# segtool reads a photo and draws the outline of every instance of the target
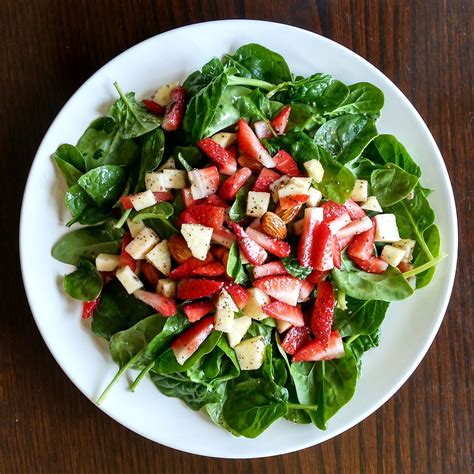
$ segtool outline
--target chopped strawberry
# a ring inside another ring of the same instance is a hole
[[[310,340],[310,332],[309,328],[305,327],[293,327],[288,330],[281,344],[282,348],[284,349],[287,354],[293,355]]]
[[[97,306],[99,302],[99,298],[96,298],[95,300],[83,302],[82,319],[87,319],[91,317]]]
[[[269,153],[261,143],[248,124],[242,119],[240,119],[238,125],[238,143],[240,151],[261,162],[266,168],[274,168],[275,164]]]
[[[314,236],[313,249],[313,263],[312,267],[316,270],[323,271],[330,270],[334,267],[332,235],[328,225],[323,221],[317,228]]]
[[[186,94],[185,90],[182,86],[178,86],[171,92],[170,97],[170,101],[167,106],[165,115],[163,120],[162,125],[163,130],[169,132],[177,130],[181,124],[184,115],[186,102]]]
[[[347,253],[351,258],[355,258],[363,260],[368,260],[373,256],[374,252],[374,244],[376,229],[376,225],[375,220],[373,220],[372,227],[368,230],[359,234],[354,236],[348,248]]]
[[[241,153],[237,160],[238,164],[242,167],[246,167],[251,168],[252,172],[256,173],[262,170],[264,167],[261,162],[256,159],[253,158],[244,153]]]
[[[152,100],[146,99],[141,100],[149,112],[155,115],[159,115],[161,116],[165,114],[166,110],[166,108],[160,105]]]
[[[340,230],[351,222],[351,219],[348,213],[346,212],[327,223],[328,226],[332,234],[334,235]]]
[[[291,106],[284,106],[279,113],[270,123],[272,127],[278,135],[284,135],[288,121],[290,116],[291,110]]]
[[[153,192],[153,194],[157,203],[160,202],[170,201],[173,200],[174,197],[172,193],[168,191],[164,191],[166,192]]]
[[[218,230],[222,228],[224,222],[225,212],[224,208],[216,206],[204,205],[197,205],[183,211],[180,215],[178,221],[179,224],[198,224]]]
[[[152,307],[156,311],[165,317],[173,316],[177,310],[176,302],[172,299],[150,292],[142,290],[138,290],[134,292],[134,296],[146,304]]]
[[[249,294],[247,290],[242,286],[238,284],[228,283],[225,287],[226,290],[230,295],[239,309],[243,309],[247,302],[249,298]]]
[[[235,236],[228,230],[224,228],[223,228],[219,230],[214,229],[213,232],[212,237],[212,241],[225,247],[230,249],[232,245],[235,240]]]
[[[334,330],[330,335],[328,343],[326,347],[323,346],[320,341],[314,340],[307,342],[302,348],[297,351],[292,360],[294,362],[304,361],[311,362],[336,359],[344,357],[345,353],[342,338],[338,330]]]
[[[259,140],[266,138],[270,138],[272,135],[272,133],[269,127],[267,122],[263,120],[254,123],[253,125],[255,132],[255,133]]]
[[[302,280],[298,298],[298,303],[300,303],[308,301],[313,290],[315,286],[316,285],[307,280]]]
[[[349,237],[340,239],[338,239],[339,248],[342,250],[346,248],[352,240],[352,236]],[[336,237],[337,239],[337,234]]]
[[[263,168],[260,173],[254,185],[252,190],[256,192],[270,192],[270,185],[276,180],[282,176],[280,174],[272,170],[265,168]]]
[[[192,271],[192,275],[197,276],[215,277],[223,275],[225,272],[225,268],[221,263],[217,262],[213,262],[206,265],[196,268]]]
[[[302,175],[296,163],[291,155],[284,150],[280,150],[273,158],[275,162],[277,170],[283,174],[287,175],[291,177],[297,177]]]
[[[253,267],[253,275],[255,279],[261,278],[269,276],[282,275],[287,275],[287,271],[281,261],[272,262],[262,265]]]
[[[202,267],[213,262],[213,257],[209,252],[206,259],[202,261],[194,257],[190,257],[183,263],[177,267],[169,273],[168,278],[173,280],[177,280],[188,277],[193,276],[193,271],[197,268]]]
[[[296,306],[302,281],[294,277],[288,276],[271,276],[269,277],[265,277],[254,281],[253,285],[261,290],[268,295],[282,302],[292,306]]]
[[[205,203],[209,205],[225,208],[229,207],[229,205],[219,197],[214,194],[205,198]]]
[[[211,166],[201,169],[195,169],[188,172],[188,177],[191,183],[191,191],[193,199],[201,199],[216,193],[219,186],[219,173],[216,166]]]
[[[305,203],[306,203],[309,198],[309,195],[305,194],[299,194],[295,195],[287,196],[280,198],[279,203],[280,207],[282,210],[298,206],[300,206]]]
[[[342,205],[334,202],[335,201],[327,201],[322,204],[323,212],[323,218],[324,222],[329,222],[349,211]]]
[[[129,266],[132,271],[135,272],[137,267],[137,261],[130,255],[126,252],[125,248],[133,239],[130,233],[126,233],[123,238],[122,242],[122,246],[119,265],[121,267]]]
[[[146,261],[143,261],[141,267],[141,273],[144,277],[147,282],[154,288],[156,288],[159,278],[160,280],[161,275],[160,273],[153,265]]]
[[[306,208],[304,216],[304,223],[303,230],[298,248],[298,260],[301,265],[305,267],[311,267],[313,260],[313,242],[316,229],[320,222],[320,211],[315,208]]]
[[[401,261],[397,268],[403,273],[409,271],[413,270],[413,265],[405,261]]]
[[[215,306],[212,301],[199,301],[195,302],[189,303],[183,306],[183,310],[186,316],[191,323],[195,322],[201,319],[209,313],[214,310]]]
[[[336,235],[340,243],[341,248],[344,248],[351,240],[354,235],[360,234],[372,228],[373,225],[371,220],[366,216],[360,219],[352,221],[340,230],[338,231]]]
[[[231,156],[226,149],[219,144],[211,138],[205,138],[197,142],[197,146],[215,163],[217,164],[220,173],[231,176],[236,172],[237,168],[237,163],[236,159]]]
[[[333,247],[332,252],[333,250],[333,259],[334,267],[340,269],[342,265],[341,249],[339,245],[339,242],[335,234],[332,238]]]
[[[191,190],[191,188],[183,188],[182,191],[182,198],[185,208],[188,208],[204,202],[204,200],[202,199],[195,200],[192,195]]]
[[[133,205],[131,200],[131,196],[129,195],[124,195],[119,198],[120,203],[124,209],[133,209]]]
[[[242,251],[249,262],[253,265],[259,265],[263,264],[266,259],[268,255],[266,251],[245,232],[243,228],[236,224],[231,221],[230,225],[236,236],[239,247]]]
[[[259,245],[266,250],[277,257],[282,258],[289,256],[291,252],[291,246],[286,242],[269,236],[252,228],[248,227],[247,232],[248,236],[252,239]]]
[[[303,327],[304,323],[303,314],[299,306],[293,306],[283,302],[279,301],[273,301],[272,303],[266,304],[262,307],[263,312],[269,316],[277,320],[285,321],[297,327]]]
[[[229,250],[225,247],[220,245],[213,245],[210,250],[211,250],[211,253],[214,257],[215,258],[222,263],[223,263],[226,258],[227,258],[229,254]]]
[[[388,264],[380,258],[372,256],[368,260],[364,260],[353,257],[350,258],[356,266],[365,271],[369,273],[377,274],[381,274],[385,272],[388,268]]]
[[[237,152],[236,145],[234,144],[227,147],[226,150],[231,157],[231,158],[236,159],[237,157]]]
[[[366,215],[365,211],[357,204],[352,200],[350,199],[344,203],[344,206],[352,219],[359,219],[365,217]]]
[[[178,299],[187,300],[185,299],[193,300],[211,296],[222,289],[224,282],[207,279],[184,279],[179,282],[177,291],[177,295]]]
[[[237,193],[251,176],[253,172],[248,168],[240,168],[234,175],[229,177],[223,182],[219,191],[219,196],[223,199],[229,201],[235,198]]]
[[[328,271],[322,271],[314,270],[306,279],[305,281],[309,282],[315,285],[316,285],[323,281],[330,272]]]
[[[324,348],[326,348],[330,337],[334,310],[334,291],[331,283],[327,280],[322,282],[318,286],[316,299],[311,319],[311,329],[316,339],[321,343]]]
[[[194,354],[199,347],[207,338],[211,332],[214,326],[214,316],[209,316],[195,323],[178,337],[171,345],[174,354],[179,364],[182,365]]]

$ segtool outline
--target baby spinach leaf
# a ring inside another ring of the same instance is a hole
[[[123,230],[114,228],[115,220],[109,220],[98,226],[80,228],[66,234],[58,240],[52,249],[52,255],[55,259],[65,263],[75,265],[80,257],[93,259],[100,253],[120,254],[122,239],[124,232]]]
[[[380,339],[380,328],[370,334],[357,336],[353,338],[350,338],[346,345],[351,351],[356,359],[358,368],[359,377],[361,373],[362,362],[362,358],[363,354],[369,350],[378,346]]]
[[[226,272],[229,277],[235,279],[235,283],[238,284],[246,283],[248,281],[248,277],[244,269],[244,267],[240,258],[239,248],[238,243],[234,242],[231,247],[229,253],[227,264]]]
[[[438,257],[440,254],[440,235],[438,227],[433,224],[424,231],[423,236],[424,241],[434,258]],[[419,289],[428,285],[432,279],[436,270],[436,267],[432,267],[416,276],[416,288]],[[424,264],[430,261],[425,253],[423,253],[420,247],[414,249],[414,264],[415,268],[419,267]]]
[[[370,141],[378,135],[375,125],[375,120],[360,114],[345,115],[334,118],[327,121],[318,129],[314,137],[314,142],[322,147],[336,160],[341,163],[345,164],[359,157]]]
[[[176,146],[174,150],[174,155],[181,164],[186,171],[190,171],[195,168],[202,168],[205,163],[205,159],[200,151],[198,147],[192,146],[184,147],[180,146]]]
[[[195,96],[198,92],[209,84],[213,79],[221,74],[224,70],[223,65],[219,58],[214,57],[199,70],[194,72],[184,81],[183,86],[185,89],[189,98]]]
[[[234,202],[229,210],[229,217],[231,221],[238,222],[246,218],[247,204],[247,199],[248,193],[252,188],[255,182],[255,179],[252,175],[240,189],[237,193]]]
[[[170,221],[171,217],[173,216],[174,210],[173,205],[167,202],[161,202],[136,213],[131,213],[131,219],[135,222],[144,221],[145,225],[153,229],[162,239],[166,239],[179,232]]]
[[[292,102],[291,105],[291,111],[286,130],[287,132],[296,131],[303,131],[312,132],[327,120],[324,117],[320,115],[316,108],[313,106],[306,104]]]
[[[374,194],[382,207],[390,206],[400,201],[408,196],[413,190],[418,183],[419,179],[417,176],[408,173],[398,166],[389,162],[383,168],[379,168],[373,171],[370,178],[370,183]]]
[[[88,260],[80,258],[77,262],[77,269],[73,272],[65,276],[63,286],[66,293],[73,298],[84,301],[91,301],[97,298],[102,289],[103,283],[102,277],[95,267],[95,265]]]
[[[69,144],[61,144],[52,156],[52,157],[65,179],[68,186],[74,185],[83,173],[85,170],[85,166],[84,159],[77,148]]]
[[[68,189],[65,194],[65,203],[73,218],[65,225],[70,226],[77,222],[84,225],[94,225],[102,222],[109,217],[110,217],[111,213],[100,208],[79,184],[75,184]]]
[[[272,327],[261,322],[256,322],[258,321],[253,320],[248,330],[243,339],[247,339],[259,336],[263,336],[267,344],[271,344],[272,338],[273,329]]]
[[[297,395],[297,399],[300,404],[315,406],[319,401],[319,382],[316,375],[318,368],[317,363],[303,362],[298,362],[296,363],[292,363],[290,367],[290,372],[293,384]],[[307,414],[312,421],[316,420],[314,411],[308,411]]]
[[[379,113],[384,104],[384,95],[382,91],[371,83],[361,82],[348,86],[349,94],[341,104],[334,110],[327,114],[331,117],[347,114],[369,114],[373,115]]]
[[[146,173],[156,170],[161,163],[164,151],[165,143],[164,134],[162,128],[158,128],[144,135],[144,141],[141,150],[141,157],[138,177],[135,188],[135,192],[143,191],[145,188],[145,177]]]
[[[285,268],[288,273],[293,276],[302,280],[306,279],[312,272],[313,270],[312,268],[302,267],[299,263],[297,258],[290,256],[289,257],[285,257],[281,259],[281,261]]]

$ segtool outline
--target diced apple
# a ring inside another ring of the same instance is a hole
[[[166,276],[170,273],[171,267],[171,255],[169,249],[167,240],[164,240],[159,243],[153,247],[153,249],[146,254],[146,259],[156,268],[162,273]]]
[[[164,190],[177,189],[181,189],[186,187],[186,172],[183,170],[169,169],[165,169],[161,171],[147,173],[145,176],[145,183],[146,189],[155,192],[160,192]]]
[[[296,235],[301,235],[303,231],[304,225],[304,219],[301,219],[293,223],[293,231],[295,234]]]
[[[291,323],[286,321],[280,320],[276,320],[276,326],[278,333],[282,333],[288,330],[292,325]]]
[[[247,204],[247,208],[246,215],[253,217],[261,217],[267,212],[270,200],[270,193],[264,192],[259,192],[251,191],[248,193]]]
[[[228,333],[232,331],[233,327],[234,315],[238,310],[232,298],[227,291],[223,289],[220,294],[217,301],[216,305],[216,309],[214,327],[216,330]]]
[[[223,148],[227,148],[236,142],[237,138],[237,133],[219,132],[212,136],[211,138]]]
[[[183,224],[181,227],[181,232],[193,256],[201,261],[205,260],[208,253],[213,232],[213,229],[199,224]]]
[[[379,214],[375,216],[376,226],[375,242],[392,242],[399,241],[400,239],[399,233],[396,221],[396,218],[394,214]]]
[[[165,107],[167,106],[170,100],[170,95],[173,90],[178,86],[179,86],[179,82],[172,82],[174,83],[167,84],[159,88],[155,93],[153,97],[153,101],[162,106]]]
[[[324,173],[324,169],[319,160],[314,159],[305,162],[304,165],[309,177],[310,177],[317,183],[321,182],[323,178]]]
[[[249,297],[247,302],[243,310],[244,314],[256,320],[261,320],[265,319],[269,316],[262,311],[262,306],[271,302],[270,297],[258,288],[253,287],[248,289]]]
[[[351,199],[356,202],[365,202],[368,198],[368,181],[363,179],[357,179],[356,178],[354,187],[351,193],[350,199]]]
[[[130,197],[130,200],[135,210],[138,211],[154,205],[156,202],[156,198],[151,190],[146,190],[148,191],[137,193]]]
[[[402,259],[402,260],[406,262],[410,262],[412,259],[413,250],[414,250],[416,243],[416,241],[411,239],[403,239],[392,243],[393,246],[398,248],[404,250],[404,255]]]
[[[234,347],[241,370],[256,370],[260,368],[264,362],[265,346],[266,345],[264,336],[258,336],[253,338],[244,340]]]
[[[317,207],[322,198],[322,193],[318,190],[310,186],[309,191],[309,197],[307,203],[306,201],[306,206],[309,207]]]
[[[146,254],[158,243],[160,239],[152,229],[144,227],[129,244],[125,248],[126,252],[136,260],[144,259]]]
[[[284,175],[272,182],[269,186],[270,191],[272,196],[272,200],[276,203],[278,202],[278,190],[285,185],[290,181],[290,177],[286,175]]]
[[[159,171],[170,169],[172,170],[176,169],[176,164],[174,158],[175,157],[170,157],[158,168],[158,172]]]
[[[232,329],[227,335],[229,345],[233,348],[240,343],[247,332],[252,322],[251,318],[247,316],[243,316],[238,318],[234,318],[233,322]]]
[[[279,200],[283,198],[288,196],[301,195],[309,195],[309,189],[311,185],[311,178],[292,177],[285,185],[278,189],[278,198]]]
[[[385,245],[380,256],[381,259],[390,265],[394,267],[398,266],[402,260],[405,254],[404,250],[391,245]]]
[[[95,262],[97,270],[106,272],[113,271],[119,266],[120,260],[120,256],[111,254],[101,253],[97,255]]]
[[[195,169],[188,172],[188,177],[191,184],[191,193],[194,200],[202,199],[207,197],[216,193],[219,185],[219,174],[217,168],[213,167],[201,169]]]
[[[159,294],[168,298],[175,298],[176,295],[177,283],[176,281],[168,279],[159,279],[157,284],[156,291]]]
[[[131,269],[128,265],[117,270],[116,275],[118,279],[126,290],[128,294],[131,294],[143,287],[143,284],[135,273]]]
[[[361,204],[360,207],[365,210],[370,211],[379,212],[383,212],[383,210],[375,196],[369,196],[366,201]]]
[[[134,239],[145,227],[145,225],[142,220],[135,222],[131,219],[127,219],[127,225],[129,229],[131,235]]]

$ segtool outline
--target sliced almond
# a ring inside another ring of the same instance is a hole
[[[276,214],[272,212],[266,212],[261,219],[261,227],[263,231],[268,235],[276,238],[282,240],[286,238],[287,234],[287,229],[284,221]]]
[[[280,206],[277,207],[276,212],[277,216],[285,223],[283,224],[287,224],[293,221],[294,219],[298,214],[302,206],[300,205],[296,205],[298,206],[293,206],[286,209],[281,210]]]
[[[173,258],[180,264],[184,263],[186,260],[192,256],[191,250],[189,249],[185,240],[182,236],[178,235],[174,235],[169,239],[168,244],[169,250]]]
[[[259,161],[252,157],[246,154],[243,154],[239,156],[238,160],[237,160],[240,166],[249,168],[250,169],[255,172],[257,172],[263,169],[263,164]]]

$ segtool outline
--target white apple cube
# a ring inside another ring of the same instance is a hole
[[[134,195],[130,196],[130,200],[135,210],[138,211],[154,205],[156,202],[155,196],[151,190],[146,190],[148,191],[138,193]]]
[[[169,157],[158,169],[158,171],[167,170],[172,170],[176,169],[176,164],[174,158],[175,157]]]
[[[171,269],[171,255],[169,249],[167,240],[164,240],[154,246],[152,250],[146,254],[146,258],[148,262],[149,262],[162,273],[166,276],[170,273]]]
[[[304,166],[310,178],[311,178],[317,183],[321,182],[323,178],[324,174],[324,169],[320,161],[319,161],[315,159],[304,162]]]
[[[140,232],[142,230],[146,227],[145,226],[144,222],[140,220],[140,221],[135,222],[131,219],[127,219],[127,225],[129,229],[130,233],[133,238],[137,236]]]
[[[410,262],[412,259],[413,250],[414,250],[416,243],[416,241],[411,239],[402,239],[400,240],[392,243],[393,246],[403,250],[404,251],[404,255],[402,259],[403,261]]]
[[[322,193],[318,190],[310,186],[309,191],[309,197],[307,203],[306,201],[306,205],[307,207],[311,207],[313,208],[318,206],[322,198]]]
[[[135,273],[131,269],[128,265],[117,270],[116,275],[118,279],[126,290],[128,294],[132,294],[137,290],[143,287],[143,284]]]
[[[226,290],[222,290],[218,298],[216,305],[216,309],[214,327],[216,330],[228,333],[232,332],[234,319],[234,315],[238,310],[232,298]]]
[[[165,297],[171,298],[175,298],[177,289],[177,282],[173,280],[167,279],[159,279],[157,283],[156,292],[161,295]]]
[[[368,198],[368,181],[363,179],[357,179],[356,178],[354,187],[351,193],[350,199],[351,199],[356,202],[363,202],[367,200]]]
[[[384,211],[383,210],[375,196],[369,196],[366,201],[361,204],[360,207],[365,210],[370,211],[378,212],[382,213]]]
[[[247,316],[243,316],[238,318],[234,318],[233,322],[232,329],[227,335],[229,345],[233,348],[240,343],[247,332],[252,322],[251,318]]]
[[[404,250],[391,245],[385,245],[381,253],[380,258],[391,266],[396,267],[400,264],[405,254]]]
[[[286,175],[284,175],[272,182],[269,187],[272,196],[272,200],[276,203],[278,202],[278,190],[285,185],[290,181],[290,177]]]
[[[243,310],[244,314],[256,320],[261,320],[265,319],[269,316],[262,311],[262,306],[271,302],[270,298],[268,295],[258,288],[253,287],[253,288],[248,289],[249,297],[247,302]]]
[[[216,193],[219,185],[218,178],[218,174],[216,170],[215,180],[209,178],[209,173],[207,169],[195,169],[188,172],[188,178],[191,184],[191,193],[194,200],[202,199],[206,197]]]
[[[167,84],[159,88],[155,93],[153,97],[153,101],[162,106],[165,107],[167,106],[170,100],[170,96],[172,91],[181,84],[178,83],[180,82],[172,82],[174,83]]]
[[[279,200],[289,196],[300,195],[309,195],[309,189],[311,185],[311,178],[292,177],[285,185],[278,189],[278,198]]]
[[[144,259],[147,253],[158,243],[160,239],[153,230],[145,226],[136,236],[125,248],[126,252],[136,260]]]
[[[399,233],[396,221],[396,218],[394,214],[379,214],[375,216],[376,226],[375,242],[392,242],[399,241],[400,239]]]
[[[202,261],[206,259],[210,246],[213,230],[212,228],[197,224],[183,224],[181,227],[181,232],[193,256]]]
[[[265,346],[266,345],[264,336],[258,336],[253,338],[244,340],[234,347],[241,370],[256,370],[260,368],[264,362]]]
[[[186,173],[184,170],[170,169],[164,169],[161,171],[153,172],[145,174],[145,183],[146,189],[151,191],[158,192],[165,190],[176,189],[181,189],[186,187]]]
[[[219,132],[211,137],[213,141],[214,141],[224,148],[227,148],[236,142],[237,138],[237,133]]]
[[[278,333],[282,333],[288,330],[292,325],[292,324],[286,321],[278,320],[276,320],[276,326]]]
[[[98,271],[102,271],[107,272],[113,271],[119,266],[120,260],[120,255],[107,254],[105,253],[101,253],[96,256],[95,264]]]
[[[246,215],[253,217],[261,217],[267,212],[270,200],[270,193],[264,192],[257,192],[251,191],[248,193],[247,204],[247,208]]]

